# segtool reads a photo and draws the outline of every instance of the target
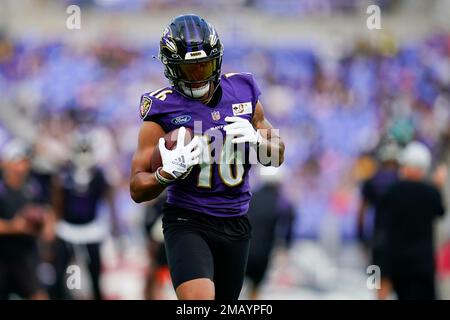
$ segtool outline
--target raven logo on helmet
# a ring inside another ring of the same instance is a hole
[[[175,42],[173,41],[170,28],[166,27],[163,32],[162,39],[163,43],[164,41],[164,46],[174,53],[177,53],[177,47]]]
[[[211,47],[214,47],[217,42],[218,38],[215,30],[211,25],[209,25],[212,31],[212,33],[209,38]]]

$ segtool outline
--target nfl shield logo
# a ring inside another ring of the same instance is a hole
[[[211,111],[212,118],[215,122],[216,121],[220,120],[221,116],[220,117],[220,112],[218,111],[213,111],[212,113]]]

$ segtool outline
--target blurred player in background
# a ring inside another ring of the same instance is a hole
[[[49,207],[44,205],[40,201],[43,196],[42,188],[37,180],[30,176],[30,151],[24,143],[18,140],[12,140],[3,148],[1,157],[2,163],[0,181],[0,299],[8,299],[12,293],[24,299],[46,299],[47,295],[42,288],[37,273],[37,268],[39,263],[38,242],[38,237],[48,230],[49,224]]]
[[[156,198],[168,185],[168,197],[163,209],[164,215],[163,222],[166,250],[173,283],[178,299],[208,299],[231,300],[238,299],[242,287],[247,260],[251,227],[246,215],[251,197],[248,174],[250,168],[249,151],[257,149],[262,154],[272,156],[271,161],[263,164],[278,166],[283,162],[284,144],[265,119],[262,105],[259,101],[260,91],[252,75],[247,73],[221,74],[223,47],[216,30],[204,19],[196,15],[182,15],[173,19],[162,34],[159,57],[165,68],[165,74],[172,86],[144,94],[141,98],[141,116],[144,121],[139,135],[138,148],[133,159],[130,186],[131,196],[138,203]],[[193,130],[195,120],[202,125],[193,133],[208,136],[211,143],[205,143],[197,136],[186,146],[182,146],[185,136],[185,126]],[[166,149],[163,135],[180,127],[177,148],[173,150]],[[152,174],[150,160],[158,143],[163,165]]]
[[[250,242],[250,248],[248,262],[246,271],[246,275],[250,282],[250,290],[249,299],[254,300],[258,299],[260,295],[260,287],[265,277],[267,269],[270,263],[270,259],[274,245],[281,245],[285,248],[289,248],[292,241],[294,217],[294,210],[287,200],[283,196],[281,182],[283,178],[283,173],[277,168],[265,167],[260,169],[261,177],[264,185],[253,194],[249,209],[248,214],[252,227],[252,238]]]
[[[380,267],[382,277],[380,290],[378,290],[378,299],[386,299],[391,291],[391,285],[388,279],[384,274],[386,259],[386,246],[388,246],[386,235],[387,221],[386,212],[382,210],[381,199],[386,192],[398,179],[398,158],[400,154],[400,148],[393,140],[384,144],[379,148],[378,153],[379,167],[374,176],[363,183],[361,192],[362,198],[358,213],[358,232],[362,240],[367,237],[364,227],[366,224],[366,212],[372,207],[374,215],[374,222],[372,234],[368,240],[368,244],[371,251],[371,263]]]
[[[386,192],[381,201],[387,216],[387,241],[389,245],[385,247],[387,260],[383,266],[392,283],[393,289],[400,300],[409,299],[436,299],[435,280],[434,240],[433,223],[436,217],[441,216],[445,213],[441,196],[438,189],[425,181],[431,165],[431,153],[424,144],[413,141],[406,146],[401,155],[400,181],[396,183]]]
[[[86,263],[90,275],[94,298],[99,300],[103,297],[100,286],[101,268],[102,264],[100,252],[101,246],[107,235],[105,226],[100,221],[98,215],[100,202],[105,201],[109,206],[109,210],[111,214],[112,228],[114,236],[118,233],[118,228],[112,188],[107,181],[102,169],[96,166],[95,158],[93,153],[91,137],[87,134],[82,133],[75,136],[70,162],[61,171],[55,180],[53,190],[53,200],[58,221],[56,228],[55,260],[56,284],[52,294],[54,299],[67,299],[72,297],[67,290],[65,278],[67,268],[74,257],[76,263]]]

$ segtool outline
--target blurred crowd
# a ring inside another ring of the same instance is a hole
[[[285,169],[293,178],[283,182],[287,200],[294,205],[297,217],[294,233],[297,238],[316,238],[320,236],[325,221],[330,218],[337,223],[337,231],[342,239],[354,239],[357,233],[355,225],[360,182],[370,176],[376,169],[375,149],[386,139],[394,139],[402,146],[414,139],[424,143],[433,151],[433,168],[447,159],[450,140],[450,34],[436,33],[420,41],[399,46],[391,39],[374,44],[358,40],[344,52],[335,56],[325,56],[312,48],[295,47],[279,49],[226,45],[222,72],[252,72],[262,88],[261,100],[274,127],[279,128],[286,144]],[[130,159],[135,149],[140,122],[138,105],[141,94],[167,85],[161,65],[152,56],[157,53],[156,40],[150,46],[130,47],[107,40],[91,46],[79,47],[59,41],[43,43],[31,39],[13,40],[0,35],[0,90],[2,97],[1,105],[0,147],[17,135],[34,146],[33,166],[35,170],[51,174],[70,159],[70,142],[74,132],[84,131],[91,134],[96,161],[105,171],[107,180],[115,186],[120,197],[118,211],[119,215],[126,216],[131,200],[127,201]]]
[[[246,8],[255,9],[266,13],[286,16],[327,15],[332,13],[345,12],[350,13],[358,11],[366,5],[364,1],[358,0],[259,0],[235,0],[231,1],[227,0],[210,1],[206,0],[185,0],[181,2],[177,0],[115,0],[111,1],[97,0],[72,0],[66,1],[68,5],[75,4],[84,7],[88,7],[96,9],[108,10],[149,11],[174,8],[181,9],[179,7],[212,10],[220,8]],[[400,1],[375,0],[369,3],[379,5],[384,11],[395,7]]]

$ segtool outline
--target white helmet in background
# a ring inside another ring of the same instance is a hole
[[[412,168],[420,169],[426,172],[430,169],[431,165],[431,159],[432,161],[431,153],[427,146],[422,143],[415,141],[411,142],[405,147],[400,156],[400,164],[403,166],[414,167]]]

